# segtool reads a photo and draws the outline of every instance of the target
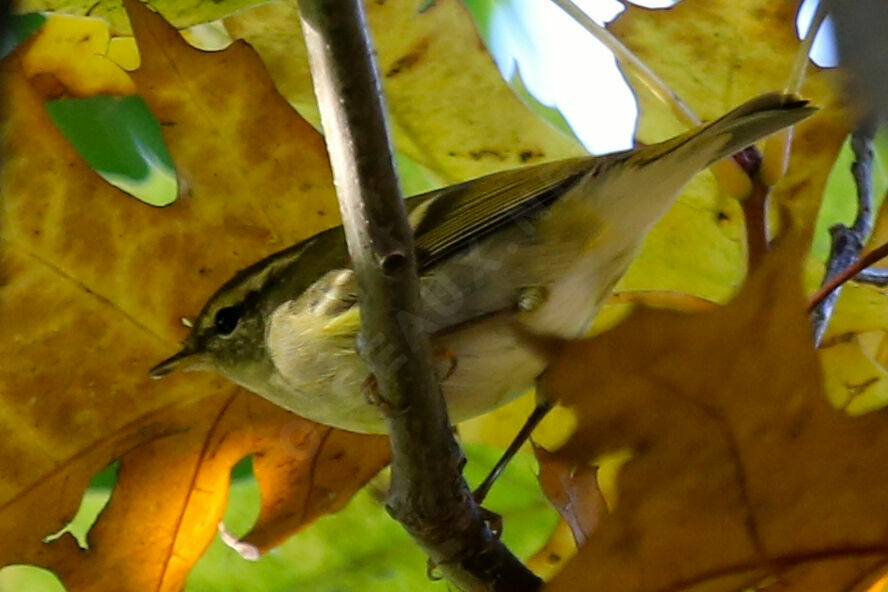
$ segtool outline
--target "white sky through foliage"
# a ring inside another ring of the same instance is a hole
[[[634,97],[628,88],[609,51],[551,2],[544,0],[512,0],[495,4],[489,42],[490,49],[506,79],[511,80],[518,69],[527,88],[541,103],[558,108],[589,152],[600,154],[630,147],[637,109]],[[828,19],[817,35],[812,52],[813,59],[822,66],[835,65],[836,56],[831,23]],[[577,5],[598,22],[603,24],[615,18],[624,8],[618,0],[574,0]],[[798,22],[807,31],[818,0],[804,0]],[[651,8],[664,8],[675,3],[671,0],[646,0],[638,3]]]

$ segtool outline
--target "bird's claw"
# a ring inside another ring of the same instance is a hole
[[[381,410],[384,415],[389,416],[393,415],[393,409],[391,405],[381,397],[379,390],[378,383],[374,375],[370,374],[362,383],[362,392],[366,401],[370,404]]]

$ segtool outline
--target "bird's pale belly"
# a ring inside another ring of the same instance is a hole
[[[437,372],[453,424],[489,411],[512,400],[529,389],[544,368],[544,360],[510,314],[500,314],[434,337],[432,343]],[[385,433],[386,425],[381,411],[367,400],[365,391],[370,371],[355,351],[352,336],[351,347],[344,342],[304,343],[301,348],[274,352],[276,366],[299,364],[303,371],[298,373],[298,380],[278,374],[274,377],[275,391],[261,394],[300,415],[319,422],[352,431],[371,433]]]

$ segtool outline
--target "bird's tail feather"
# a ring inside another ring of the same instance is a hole
[[[764,94],[750,100],[716,120],[709,123],[680,137],[680,145],[694,151],[712,142],[720,146],[706,166],[710,165],[747,147],[763,138],[800,121],[814,113],[818,109],[808,105],[808,101],[801,99],[794,94],[774,93]]]

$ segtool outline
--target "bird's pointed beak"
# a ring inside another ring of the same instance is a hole
[[[199,354],[195,349],[186,345],[182,350],[153,367],[149,372],[149,376],[155,379],[159,379],[177,369],[184,369],[193,365],[192,362],[197,361]]]

